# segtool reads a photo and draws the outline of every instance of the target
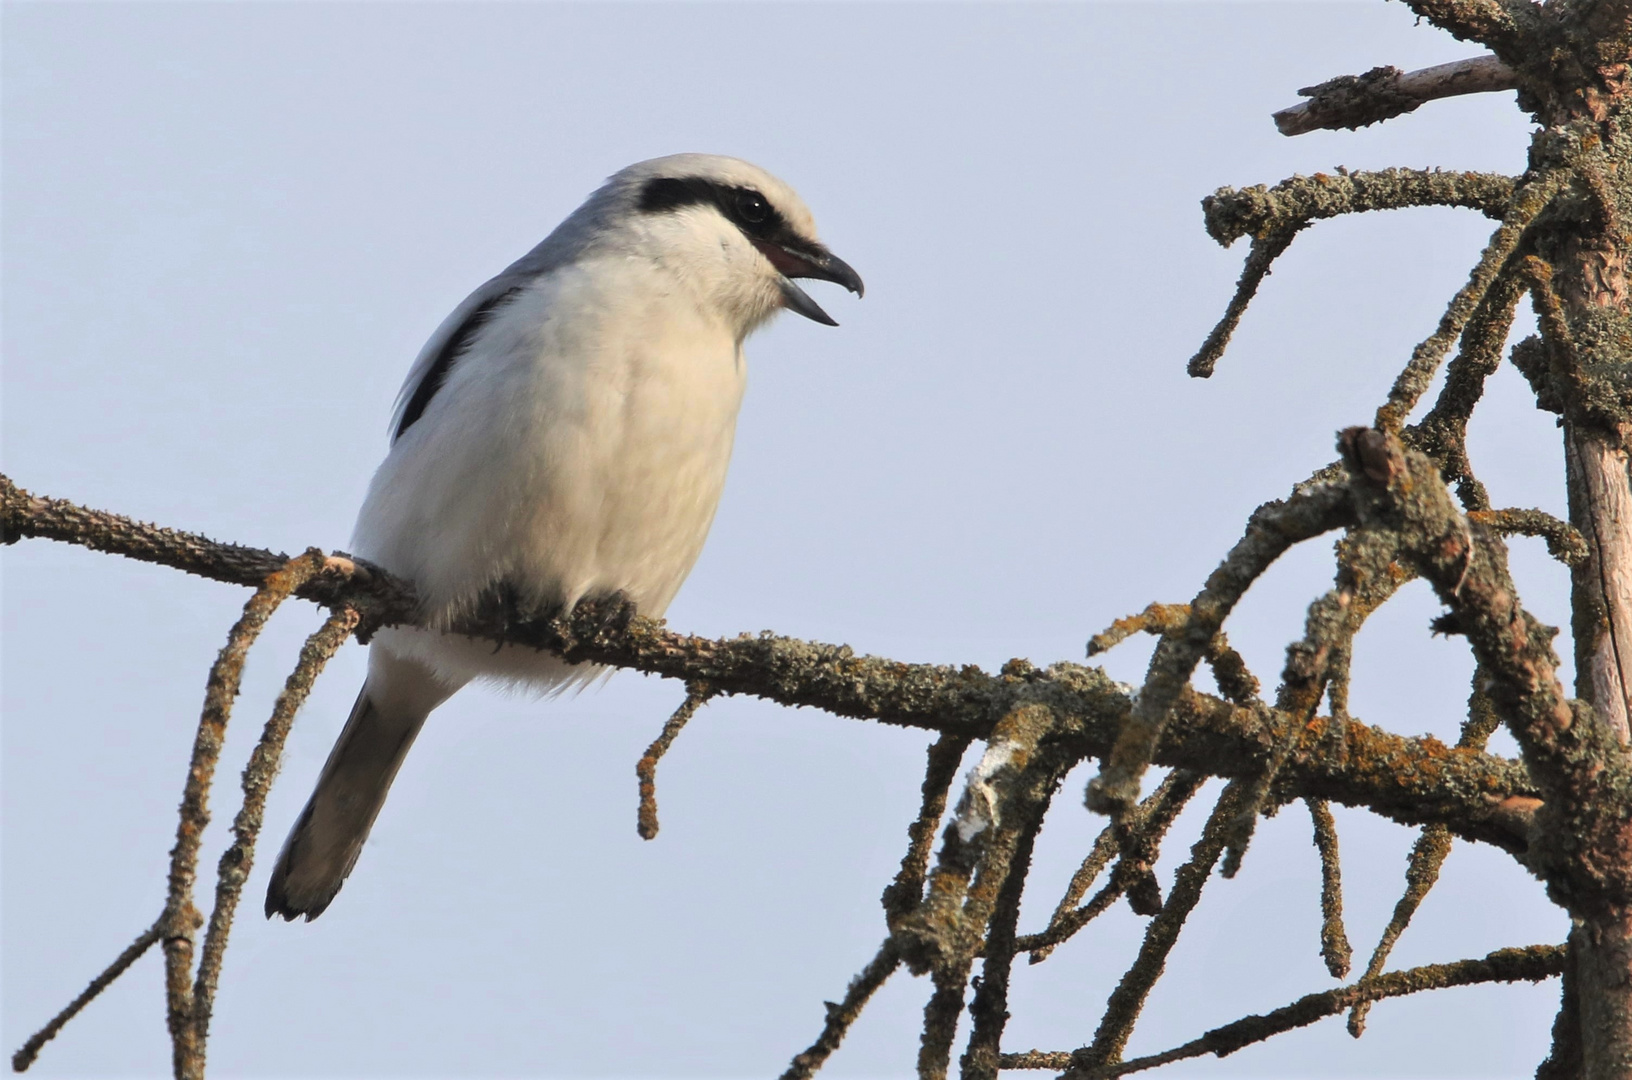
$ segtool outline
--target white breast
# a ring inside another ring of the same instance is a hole
[[[373,480],[352,540],[355,553],[413,581],[438,620],[451,619],[499,581],[511,584],[532,606],[571,605],[581,598],[621,590],[643,614],[661,616],[699,555],[723,488],[745,376],[741,345],[730,328],[706,313],[669,273],[646,260],[611,257],[561,268],[535,282],[502,309],[458,361],[420,419],[399,438]],[[387,649],[424,659],[452,681],[484,675],[552,684],[566,680],[569,670],[548,654],[508,649],[417,631],[392,630],[376,638]]]

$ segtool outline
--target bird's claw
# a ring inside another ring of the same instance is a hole
[[[622,590],[580,600],[571,612],[570,623],[579,640],[603,640],[611,634],[619,634],[626,630],[636,613],[636,605]]]

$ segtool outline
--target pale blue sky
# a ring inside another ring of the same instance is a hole
[[[1412,68],[1470,54],[1396,3],[1068,5],[5,4],[3,9],[3,469],[24,487],[227,539],[288,550],[344,546],[402,375],[424,338],[470,289],[539,239],[610,171],[682,149],[738,154],[800,189],[831,245],[867,278],[865,301],[822,293],[840,329],[789,319],[755,339],[734,468],[708,550],[669,615],[676,628],[714,634],[769,628],[916,661],[1080,660],[1086,637],[1147,602],[1188,600],[1254,508],[1331,459],[1334,431],[1367,418],[1470,265],[1491,225],[1467,211],[1420,211],[1318,224],[1283,259],[1212,381],[1186,379],[1183,364],[1222,310],[1244,255],[1205,238],[1197,201],[1215,188],[1347,165],[1521,170],[1529,128],[1507,94],[1446,102],[1362,132],[1279,138],[1267,118],[1303,85],[1384,62]],[[705,708],[662,766],[660,839],[636,838],[633,763],[683,691],[627,673],[595,692],[547,704],[473,689],[437,713],[408,762],[352,880],[320,922],[274,926],[257,915],[272,850],[263,850],[228,957],[211,1046],[220,1076],[769,1076],[802,1048],[884,932],[878,904],[916,804],[923,736],[740,699]],[[204,674],[245,593],[162,570],[33,540],[4,552],[3,1037],[9,1053],[155,915]],[[1212,883],[1130,1048],[1146,1053],[1332,983],[1318,961],[1317,865],[1301,807],[1265,823],[1238,880]],[[1184,1075],[1529,1075],[1545,1051],[1557,986],[1467,989],[1377,1008],[1360,1043],[1332,1020]],[[1354,712],[1403,732],[1454,736],[1471,668],[1460,640],[1428,637],[1432,599],[1417,585],[1384,610],[1360,639]],[[1395,956],[1406,965],[1564,937],[1565,920],[1504,854],[1462,845]],[[1017,969],[1007,1049],[1083,1045],[1142,928],[1120,908],[1038,967]],[[157,955],[148,957],[43,1053],[38,1075],[157,1075],[168,1068]],[[1498,504],[1563,509],[1557,433],[1505,370],[1473,430],[1474,457]],[[1330,574],[1328,544],[1294,551],[1246,600],[1230,635],[1266,677]],[[1365,956],[1396,899],[1412,832],[1341,811],[1350,935]],[[266,826],[274,850],[309,789],[359,683],[364,651],[352,645],[333,663],[296,727]],[[901,975],[880,995],[829,1068],[835,1076],[908,1076],[927,984]],[[230,821],[237,769],[316,613],[292,603],[252,658],[214,805]],[[1039,851],[1022,928],[1041,925],[1099,822],[1080,808],[1081,771],[1059,796]],[[1519,583],[1542,618],[1566,626],[1567,579],[1533,541],[1518,541]],[[1116,677],[1138,680],[1149,645],[1132,641],[1107,659]]]

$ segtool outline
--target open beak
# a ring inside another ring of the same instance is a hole
[[[864,285],[858,273],[845,262],[818,244],[804,243],[786,244],[766,239],[754,239],[753,243],[782,275],[780,286],[786,308],[819,323],[832,326],[839,325],[792,279],[810,278],[828,281],[841,285],[859,297],[864,294]]]

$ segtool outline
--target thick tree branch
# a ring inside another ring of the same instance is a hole
[[[1063,662],[1041,670],[1021,661],[993,677],[977,667],[913,664],[856,654],[849,648],[762,633],[715,640],[670,632],[662,622],[638,617],[611,625],[591,604],[566,617],[524,618],[500,610],[458,627],[463,633],[557,652],[570,660],[617,666],[685,681],[702,680],[721,694],[747,694],[795,707],[816,707],[833,714],[973,738],[986,738],[1000,718],[1022,704],[1043,704],[1070,719],[1079,756],[1102,758],[1109,753],[1133,705],[1124,689],[1098,669]],[[1504,800],[1538,794],[1522,764],[1480,752],[1449,749],[1433,738],[1405,738],[1359,722],[1345,722],[1335,736],[1325,718],[1317,718],[1304,729],[1290,751],[1280,784],[1292,797],[1310,796],[1367,808],[1405,825],[1443,822],[1457,835],[1521,852],[1525,835],[1504,810]],[[28,494],[0,478],[0,519],[8,537],[41,536],[171,566],[220,581],[244,584],[248,566],[283,567],[287,558],[269,551],[227,544]],[[1262,768],[1288,721],[1272,710],[1251,709],[1178,685],[1170,716],[1154,746],[1153,763],[1228,777],[1254,775]],[[333,607],[355,607],[376,624],[413,621],[412,589],[376,568],[331,557],[322,571],[294,594]],[[1197,658],[1206,652],[1211,636],[1197,643]],[[90,522],[83,539],[73,522]]]
[[[1242,236],[1262,236],[1306,223],[1352,213],[1431,206],[1459,207],[1476,210],[1495,221],[1504,218],[1516,187],[1515,178],[1499,174],[1391,168],[1377,171],[1342,171],[1293,177],[1271,186],[1259,185],[1243,188],[1222,187],[1201,201],[1207,235],[1226,247]]]

